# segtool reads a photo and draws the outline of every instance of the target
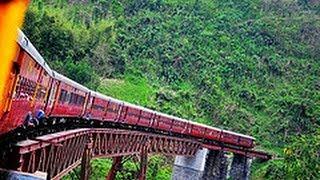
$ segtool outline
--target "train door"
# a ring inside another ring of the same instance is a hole
[[[85,108],[85,112],[84,117],[87,119],[91,119],[92,115],[91,116],[92,111],[91,113],[92,109],[92,106],[94,102],[94,98],[95,100],[93,93],[91,92],[89,92],[88,99],[88,101]]]
[[[50,75],[39,65],[39,67],[41,70],[38,78],[35,92],[32,102],[33,112],[35,112],[35,117],[40,118],[44,116],[45,114],[45,110],[47,102],[47,96],[48,96],[50,91],[49,87],[51,83],[52,79]],[[39,114],[40,110],[42,112]],[[41,117],[39,116],[40,114],[41,116]]]
[[[52,79],[50,87],[50,91],[46,101],[47,101],[45,109],[45,113],[49,116],[50,116],[52,112],[58,95],[59,81],[56,80],[52,78]]]
[[[85,93],[85,98],[83,106],[82,105],[83,109],[81,115],[82,117],[86,115],[86,113],[90,99],[90,96],[91,92],[87,92],[89,93]]]
[[[33,110],[34,97],[36,96],[37,86],[37,82],[41,69],[39,65],[27,52],[21,51],[18,59],[18,63],[20,66],[20,70],[18,75],[18,79],[15,86],[14,93],[12,100],[10,115],[10,122],[10,126],[16,127],[23,124],[29,112],[32,112]]]

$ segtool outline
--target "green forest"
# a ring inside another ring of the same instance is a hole
[[[320,179],[320,3],[316,0],[142,0],[33,0],[27,13],[23,30],[48,63],[55,69],[76,81],[107,95],[169,114],[213,126],[254,136],[256,140],[257,148],[273,154],[274,158],[267,162],[253,161],[251,172],[251,179]],[[170,179],[174,157],[166,157],[159,155],[150,157],[147,175],[149,179]],[[91,179],[103,179],[111,165],[111,159],[99,159],[92,162],[93,170]],[[134,156],[124,164],[125,171],[117,175],[117,179],[132,179],[138,166]],[[65,179],[72,179],[77,176],[78,169],[68,175]]]

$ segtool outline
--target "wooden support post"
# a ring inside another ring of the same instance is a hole
[[[93,146],[93,139],[92,134],[89,134],[88,137],[87,143],[86,143],[81,162],[81,175],[80,179],[83,180],[89,180],[91,172],[91,168],[90,163],[91,160],[93,155],[93,150],[92,152]]]
[[[148,161],[148,146],[144,147],[143,147],[140,157],[140,166],[139,175],[138,179],[141,180],[145,180],[146,178],[147,169]]]
[[[106,180],[114,180],[116,177],[117,172],[122,168],[122,160],[123,156],[118,156],[120,157],[114,157],[113,159],[113,163],[111,169],[109,171],[108,175],[106,176]]]

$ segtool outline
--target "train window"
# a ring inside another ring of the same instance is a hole
[[[112,102],[108,104],[110,104],[107,110],[108,112],[117,112],[118,106],[116,104],[113,104]],[[111,104],[112,103],[112,104]]]
[[[68,104],[76,104],[74,102],[76,98],[76,95],[73,93],[71,93],[70,98],[68,102],[70,103]]]
[[[67,97],[67,91],[62,89],[60,93],[59,100],[60,103],[64,103],[66,101]]]
[[[70,104],[72,104],[73,94],[72,92],[70,95],[70,98],[68,102]]]
[[[73,101],[73,102],[76,106],[78,103],[79,95],[78,94],[74,94]]]
[[[77,95],[76,103],[77,105],[81,105],[81,96]]]
[[[66,101],[70,103],[69,104],[79,105],[80,106],[84,104],[85,98],[85,97],[79,95],[74,93],[71,93],[69,96],[68,101]]]
[[[97,110],[104,111],[104,107],[103,106],[94,104],[92,107],[93,109]]]
[[[15,94],[14,98],[19,99],[27,99],[29,97],[33,97],[34,94],[36,90],[36,83],[26,78],[22,77],[20,77],[19,81],[17,83],[16,87]]]
[[[50,105],[54,102],[57,89],[57,85],[55,81],[52,82],[52,87],[50,91],[50,94],[49,99]]]
[[[22,76],[17,83],[16,88],[15,94],[15,98],[21,98],[22,92],[23,94],[23,89],[22,88],[24,85],[24,79]]]
[[[64,96],[64,92],[66,91],[62,90],[60,92],[59,98],[59,102],[63,102]]]
[[[36,99],[41,100],[43,100],[45,98],[46,92],[47,89],[45,87],[41,86],[37,89],[36,98]]]
[[[66,93],[66,97],[65,102],[69,102],[71,97],[71,94],[67,92]]]
[[[77,104],[79,105],[83,105],[85,100],[85,97],[81,96],[79,96],[78,99]]]

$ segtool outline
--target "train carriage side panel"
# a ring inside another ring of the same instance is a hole
[[[204,136],[205,138],[211,140],[218,141],[221,135],[222,130],[217,128],[212,127],[208,127]]]
[[[225,130],[223,130],[222,133],[220,140],[220,141],[234,145],[246,147],[251,148],[253,144],[254,138],[249,136],[247,136],[233,132]]]
[[[44,112],[46,112],[46,107],[48,102],[48,96],[50,96],[50,87],[52,84],[53,78],[43,69],[42,69],[38,78],[37,83],[36,90],[34,98],[34,109],[33,111],[35,112],[39,110],[41,110]]]
[[[13,92],[13,96],[9,98],[11,98],[10,108],[9,111],[4,118],[1,123],[0,128],[1,133],[6,132],[15,128],[23,124],[29,112],[33,112],[33,106],[34,102],[33,98],[35,94],[36,90],[37,82],[37,77],[39,76],[40,70],[36,61],[34,61],[32,57],[25,51],[22,48],[19,53],[20,53],[18,58],[17,63],[20,67],[20,71],[16,77],[14,88],[12,88]]]
[[[105,120],[108,121],[114,122],[118,121],[118,119],[120,115],[122,108],[122,104],[124,103],[120,101],[112,98],[111,97],[107,97],[108,101],[108,104],[106,109]]]
[[[86,119],[86,120],[91,118],[92,105],[94,100],[93,91],[89,91],[87,94],[87,96],[85,102],[84,110],[83,114],[83,118]]]
[[[172,130],[172,131],[177,133],[186,134],[187,132],[187,127],[188,129],[187,125],[188,121],[180,118],[176,118],[176,116],[173,121]]]
[[[137,124],[140,116],[141,110],[138,108],[129,104],[125,103],[123,108],[123,112],[121,118],[121,122],[133,125]]]
[[[129,124],[139,125],[140,126],[147,127],[151,127],[155,112],[149,109],[139,106],[128,103],[125,103],[126,107],[127,107],[126,120]]]
[[[92,96],[94,96],[92,104],[91,112],[90,116],[91,116],[90,118],[97,120],[104,120],[106,112],[106,108],[108,104],[108,100],[104,97],[97,93],[92,93]]]
[[[239,144],[244,147],[253,148],[254,147],[254,143],[255,139],[253,138],[241,137],[240,140]]]
[[[146,127],[150,127],[152,122],[152,119],[154,115],[154,112],[150,111],[151,110],[146,110],[142,109],[141,112],[140,118],[138,124],[140,126]]]
[[[55,73],[55,78],[60,82],[59,89],[59,94],[56,99],[57,103],[55,103],[52,114],[52,116],[59,117],[82,117],[84,111],[87,94],[89,93],[89,90],[83,86],[75,82],[56,72]]]
[[[42,57],[29,40],[20,30],[17,41],[19,46],[16,54],[16,58],[11,75],[12,83],[8,85],[11,92],[7,94],[9,100],[6,105],[6,113],[4,117],[2,117],[0,125],[0,134],[10,131],[25,123],[26,118],[30,112],[33,117],[37,109],[43,109],[45,105],[46,101],[46,95],[48,95],[48,88],[47,88],[50,83],[52,75],[52,71],[43,59]]]
[[[7,126],[6,128],[12,129],[24,123],[25,118],[26,119],[28,112],[32,112],[33,110],[34,99],[33,98],[36,93],[37,79],[40,73],[40,69],[38,69],[37,63],[33,60],[31,56],[27,54],[24,50],[21,50],[20,55],[18,62],[20,65],[20,72],[17,78],[14,94],[12,98],[11,109],[8,118],[11,122],[5,126]]]
[[[223,129],[222,134],[220,140],[220,141],[224,141],[223,142],[235,145],[238,145],[239,140],[239,136],[236,135],[232,133],[228,132],[224,130]]]
[[[172,123],[173,119],[163,114],[161,114],[157,120],[158,120],[157,125],[158,123],[158,127],[161,131],[162,130],[170,132],[171,131]]]
[[[58,95],[58,92],[59,82],[53,78],[50,78],[53,80],[51,80],[49,89],[50,89],[49,93],[47,97],[45,111],[46,115],[50,117],[53,110],[54,104],[56,103],[56,99]]]
[[[206,129],[206,127],[199,124],[197,124],[193,122],[191,124],[191,135],[195,137],[202,138],[204,138],[204,134]]]

